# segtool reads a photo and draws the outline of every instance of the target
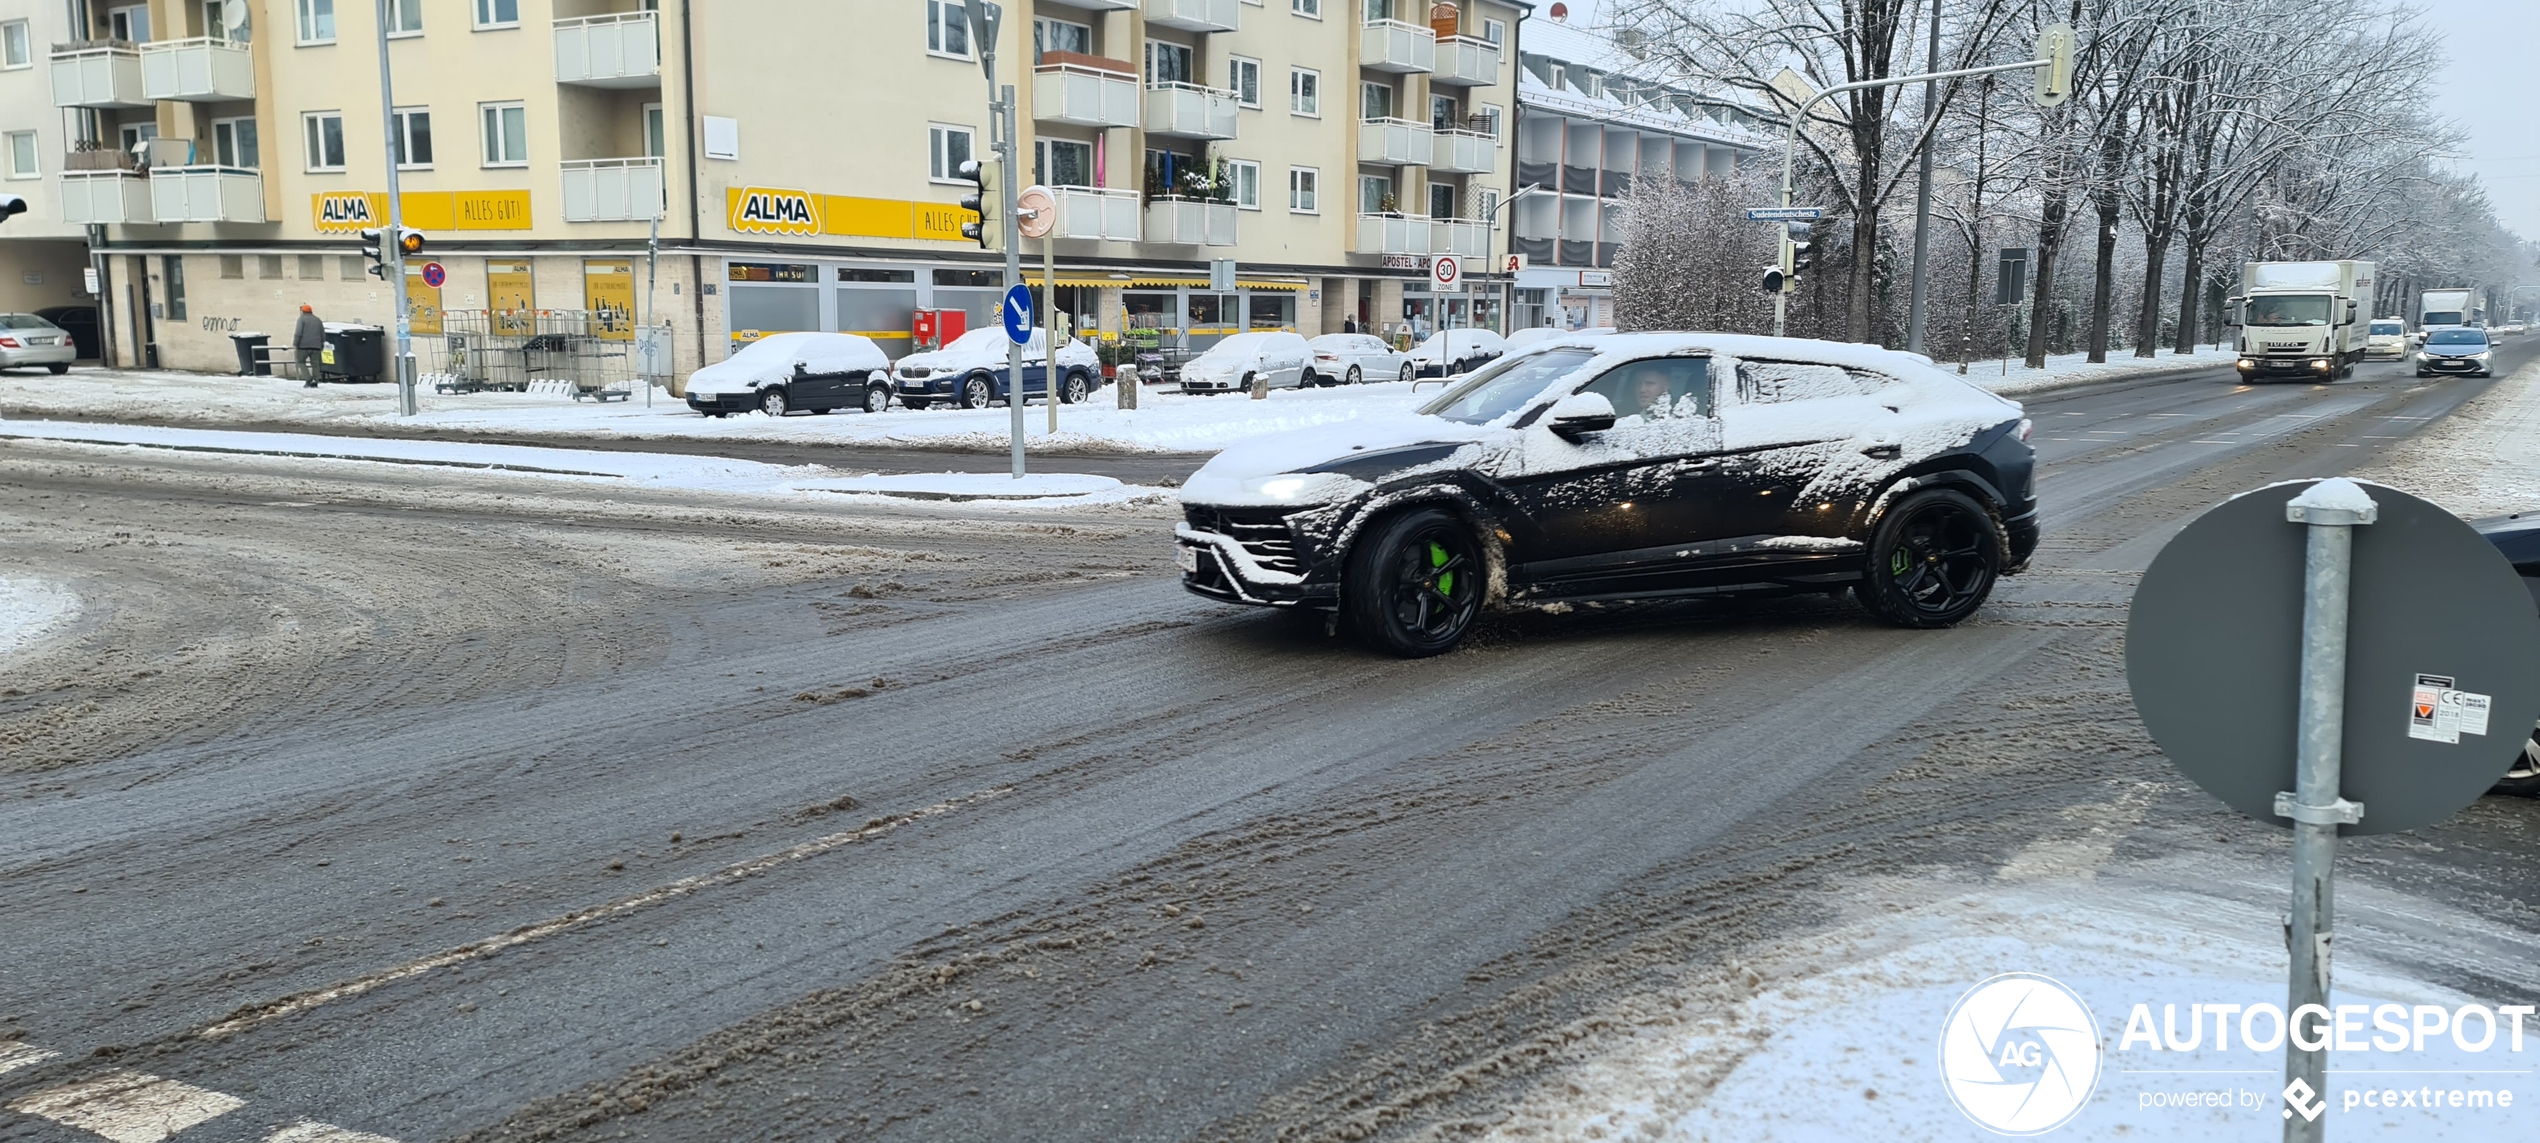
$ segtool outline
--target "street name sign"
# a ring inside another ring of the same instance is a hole
[[[1750,221],[1816,221],[1823,217],[1823,207],[1751,207],[1744,210],[1745,218]]]

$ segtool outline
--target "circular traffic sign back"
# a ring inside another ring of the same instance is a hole
[[[2507,559],[2471,527],[2441,508],[2392,488],[2364,485],[2379,509],[2377,522],[2353,527],[2341,780],[2342,795],[2364,806],[2362,822],[2338,827],[2342,835],[2391,833],[2440,821],[2472,802],[2502,776],[2540,718],[2540,610]],[[2286,504],[2314,482],[2301,481],[2262,488],[2217,505],[2188,525],[2155,558],[2135,591],[2127,631],[2127,676],[2137,709],[2153,738],[2182,773],[2237,810],[2281,827],[2292,823],[2273,814],[2274,796],[2295,786],[2307,526],[2286,521]]]
[[[1458,282],[1460,275],[1460,262],[1455,256],[1439,256],[1432,261],[1432,278],[1439,287],[1452,287]]]
[[[421,276],[424,283],[429,287],[437,289],[442,287],[446,280],[446,270],[440,262],[425,262],[421,268]]]
[[[1023,237],[1036,239],[1044,237],[1054,228],[1057,220],[1057,209],[1055,199],[1051,192],[1043,186],[1034,185],[1019,192],[1017,198],[1017,227]]]

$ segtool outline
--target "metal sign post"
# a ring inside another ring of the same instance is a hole
[[[1037,184],[1019,191],[1016,197],[1019,230],[1021,235],[1041,240],[1043,271],[1042,311],[1040,321],[1045,333],[1045,390],[1048,432],[1054,434],[1058,431],[1059,373],[1057,358],[1061,333],[1057,326],[1058,309],[1055,296],[1054,252],[1057,209],[1055,197],[1047,188]]]
[[[971,32],[991,97],[989,109],[993,153],[999,161],[1004,233],[1005,285],[1009,293],[1023,285],[1020,262],[1016,169],[1016,95],[1012,85],[999,86],[996,80],[996,47],[1003,9],[996,3],[973,2],[967,8]],[[1008,401],[1011,427],[1011,475],[1018,480],[1026,474],[1022,364],[1023,344],[1010,340],[1007,356]]]
[[[388,0],[375,0],[378,34],[377,45],[386,172],[387,225],[380,238],[382,264],[391,294],[395,348],[395,370],[400,416],[414,416],[419,412],[416,390],[416,365],[411,343],[411,326],[403,250],[404,235],[399,178],[400,140],[395,119],[388,39],[389,17]]]

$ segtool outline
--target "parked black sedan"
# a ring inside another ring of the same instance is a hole
[[[2475,526],[2495,544],[2512,563],[2533,595],[2536,606],[2540,606],[2540,512],[2530,512],[2476,522]],[[2522,756],[2497,785],[2494,792],[2540,797],[2540,728],[2535,728]]]
[[[1221,601],[1334,610],[1375,643],[1401,656],[1433,655],[1455,647],[1484,608],[1735,593],[1853,592],[1873,615],[1906,627],[1948,627],[1977,610],[2000,576],[2021,570],[2039,540],[2028,424],[2019,407],[1903,353],[1817,341],[1682,332],[1541,341],[1486,367],[1418,411],[1266,437],[1223,451],[1184,484],[1177,547],[1187,589]]]

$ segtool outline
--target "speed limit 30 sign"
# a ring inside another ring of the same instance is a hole
[[[1432,260],[1431,273],[1434,284],[1441,289],[1454,289],[1460,280],[1460,263],[1458,258],[1450,256],[1440,256]]]

